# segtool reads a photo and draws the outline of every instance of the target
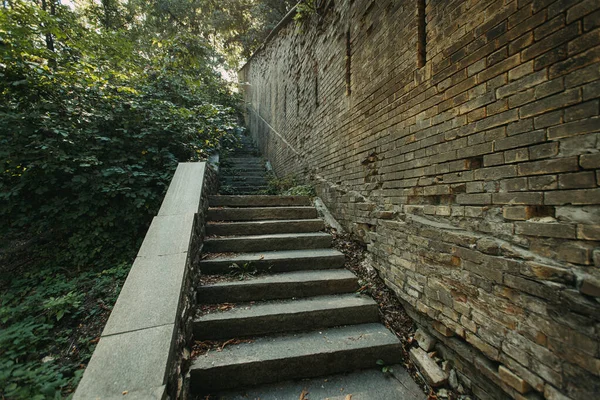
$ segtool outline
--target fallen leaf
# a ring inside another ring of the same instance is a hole
[[[351,400],[352,398],[352,394],[348,394],[347,396],[346,394],[345,400]]]
[[[300,400],[309,400],[307,396],[309,392],[304,388],[301,393],[299,399]]]
[[[127,395],[128,393],[128,391],[126,390],[122,392],[122,395]]]

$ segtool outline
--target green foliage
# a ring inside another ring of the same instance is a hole
[[[14,0],[0,4],[0,241],[0,274],[11,275],[9,281],[0,282],[0,399],[56,399],[69,394],[77,384],[126,275],[150,221],[156,213],[178,162],[204,160],[222,141],[226,149],[236,143],[232,135],[242,129],[237,125],[238,99],[218,73],[220,58],[206,39],[188,29],[167,29],[155,21],[164,19],[150,2],[103,1],[101,10],[92,1],[87,8],[73,10],[53,0],[47,0],[47,10],[32,1]]]
[[[392,367],[387,365],[386,365],[384,361],[380,359],[379,358],[376,362],[377,365],[382,367],[381,370],[383,374],[392,374],[394,371]]]
[[[268,187],[265,192],[265,194],[275,195],[298,196],[307,196],[312,197],[316,196],[315,188],[310,185],[304,185],[299,182],[295,176],[289,176],[282,178],[273,177],[268,182]]]
[[[317,0],[302,0],[297,4],[296,9],[296,13],[294,19],[298,24],[309,19],[317,13]]]
[[[256,267],[250,262],[245,263],[240,265],[241,264],[234,263],[229,267],[231,275],[236,277],[240,280],[248,279],[255,275],[257,271]]]
[[[107,319],[109,307],[116,301],[120,288],[131,266],[125,263],[116,267],[97,272],[90,271],[74,275],[70,274],[59,268],[31,272],[10,280],[8,288],[1,293],[0,308],[0,397],[14,399],[56,399],[73,390],[81,377],[83,370],[80,365],[88,361],[95,346],[95,338],[88,336],[93,327],[101,328]]]
[[[88,29],[72,11],[61,6],[59,16],[50,16],[31,2],[15,1],[12,10],[0,10],[0,30],[1,40],[0,89],[3,99],[0,110],[0,217],[4,222],[0,235],[51,238],[50,249],[40,253],[41,258],[58,256],[55,262],[67,262],[82,266],[103,259],[109,263],[124,256],[132,256],[152,216],[156,212],[178,161],[193,161],[204,159],[218,144],[220,139],[237,129],[232,97],[210,63],[212,51],[204,41],[188,34],[154,35],[146,40],[128,37],[127,33]],[[51,32],[60,51],[50,52],[40,38],[47,32]],[[54,250],[57,243],[62,244],[60,253]]]

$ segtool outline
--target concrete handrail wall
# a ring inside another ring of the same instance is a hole
[[[153,219],[128,276],[81,381],[74,395],[74,399],[161,399],[178,396],[183,385],[180,353],[189,339],[186,324],[194,297],[191,283],[195,274],[193,267],[201,249],[207,196],[213,192],[216,180],[214,170],[205,162],[192,163],[180,163],[174,175],[157,216]]]

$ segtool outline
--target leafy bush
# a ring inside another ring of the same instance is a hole
[[[160,203],[178,161],[195,161],[203,159],[218,145],[220,139],[237,129],[233,98],[211,65],[212,50],[200,39],[191,35],[154,36],[147,40],[128,34],[87,28],[76,14],[64,7],[60,8],[60,18],[47,14],[32,2],[15,1],[11,10],[0,9],[0,90],[3,100],[0,106],[0,217],[3,222],[0,235],[27,240],[39,237],[39,243],[49,243],[39,256],[80,266],[104,260],[105,265],[126,255],[131,256]],[[41,39],[48,33],[54,34],[57,51],[50,51]]]
[[[130,268],[129,264],[125,263],[116,267],[98,272],[89,271],[73,276],[58,268],[35,271],[13,279],[10,283],[10,289],[3,292],[0,303],[0,397],[12,399],[47,399],[62,398],[62,393],[73,391],[83,372],[82,364],[86,363],[95,348],[96,336],[107,319],[110,308],[115,302],[122,284]]]
[[[120,21],[127,26],[117,29],[99,24],[94,14],[85,9],[74,11],[53,1],[44,2],[55,5],[48,12],[32,1],[14,0],[0,5],[0,232],[0,274],[10,274],[10,280],[0,281],[0,399],[59,399],[73,391],[94,348],[152,216],[156,213],[178,162],[203,160],[222,141],[227,144],[235,142],[230,137],[237,129],[237,99],[216,71],[217,56],[209,45],[197,34],[159,29],[130,23],[143,18]]]

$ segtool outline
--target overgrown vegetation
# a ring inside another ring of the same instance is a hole
[[[279,178],[271,176],[268,182],[268,188],[266,189],[264,194],[275,195],[298,196],[307,196],[312,197],[316,196],[316,192],[313,186],[309,185],[301,184],[296,177],[290,176]]]
[[[226,148],[234,146],[234,133],[241,129],[237,123],[237,97],[221,76],[225,67],[239,63],[244,55],[250,54],[268,32],[263,30],[288,11],[291,2],[202,0],[194,3],[173,0],[157,2],[104,0],[77,1],[78,7],[70,8],[55,0],[13,0],[0,3],[0,164],[0,295],[0,399],[51,399],[67,397],[75,389],[150,221],[157,211],[178,161],[201,161],[221,143]]]

